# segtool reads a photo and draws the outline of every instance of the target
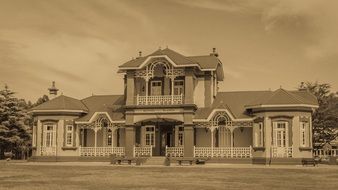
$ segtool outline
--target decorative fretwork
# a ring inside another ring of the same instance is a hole
[[[251,121],[232,121],[231,119],[225,111],[220,111],[222,112],[217,112],[212,118],[210,121],[201,122],[197,122],[194,124],[198,127],[205,128],[207,128],[213,131],[213,130],[217,129],[221,126],[229,129],[232,131],[236,128],[247,127],[251,127],[253,126],[253,122]]]
[[[89,123],[80,123],[76,124],[82,129],[85,129],[100,130],[100,129],[105,128],[109,129],[114,130],[118,128],[122,128],[124,127],[124,123],[114,123],[110,122],[110,121],[106,114],[98,114],[93,122]]]
[[[135,72],[135,77],[143,78],[147,81],[155,76],[156,67],[161,66],[162,66],[164,70],[163,73],[164,76],[172,79],[177,77],[180,76],[184,76],[185,74],[184,69],[182,69],[174,68],[172,64],[171,64],[167,61],[163,59],[153,59],[151,63],[146,66],[145,67],[143,70],[139,70]]]

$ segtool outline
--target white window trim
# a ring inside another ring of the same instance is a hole
[[[73,146],[74,138],[73,140],[74,136],[73,134],[74,130],[74,126],[72,125],[66,125],[66,141],[65,145],[68,146]],[[68,134],[72,135],[69,137],[71,137],[71,141],[69,144],[68,141]],[[68,130],[68,127],[71,127],[71,130]]]

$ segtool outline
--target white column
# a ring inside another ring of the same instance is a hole
[[[173,104],[173,102],[174,96],[173,98],[174,94],[174,77],[171,77],[171,104]]]
[[[146,105],[148,105],[148,86],[149,80],[147,76],[145,79],[146,86],[145,89],[146,90],[145,95],[146,93],[145,97],[146,95]]]
[[[95,127],[94,132],[95,136],[94,134],[94,151],[95,157],[96,155],[97,149],[96,151],[97,145],[97,127]]]
[[[234,136],[233,137],[234,132],[233,134],[234,129],[230,129],[230,148],[231,146],[230,150],[231,154],[231,159],[233,156],[233,152],[234,138],[233,140]]]
[[[211,131],[211,157],[213,157],[213,153],[214,141],[214,137],[213,133],[214,129],[212,126]]]

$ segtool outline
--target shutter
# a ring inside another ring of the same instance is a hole
[[[141,140],[141,146],[145,146],[146,145],[145,141],[145,137],[146,127],[145,126],[141,126],[141,137],[140,142]]]
[[[293,132],[292,127],[293,129],[292,122],[291,121],[286,123],[288,123],[288,139],[289,137],[288,142],[289,143],[288,145],[290,148],[293,144],[292,138],[293,136]]]
[[[72,138],[73,142],[73,147],[76,147],[77,137],[78,139],[78,133],[77,128],[78,128],[73,122],[73,140]]]
[[[271,136],[271,140],[273,140],[271,142],[272,146],[275,146],[274,137],[274,135],[276,127],[276,122],[272,122]]]
[[[67,124],[68,123],[64,122],[63,131],[63,146],[64,148],[67,144]]]
[[[57,142],[56,135],[57,129],[57,125],[53,125],[53,147],[56,147],[56,140]]]

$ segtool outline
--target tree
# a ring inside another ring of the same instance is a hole
[[[2,156],[3,152],[10,151],[15,152],[13,153],[22,155],[22,152],[29,150],[31,139],[31,135],[30,128],[28,124],[30,117],[27,113],[27,103],[23,100],[18,99],[14,97],[14,92],[10,90],[7,84],[4,89],[0,90],[0,156]]]
[[[49,97],[46,95],[41,96],[43,97],[38,98],[37,102],[31,106],[33,107],[37,106],[45,102],[49,101]]]
[[[338,134],[338,92],[334,93],[331,92],[331,87],[328,83],[320,84],[317,82],[313,83],[309,82],[304,83],[302,82],[299,86],[298,90],[303,90],[305,89],[312,93],[312,94],[318,98],[319,108],[314,112],[312,116],[313,134],[313,140],[315,147],[322,147],[325,143],[329,142],[329,143],[337,138]]]

